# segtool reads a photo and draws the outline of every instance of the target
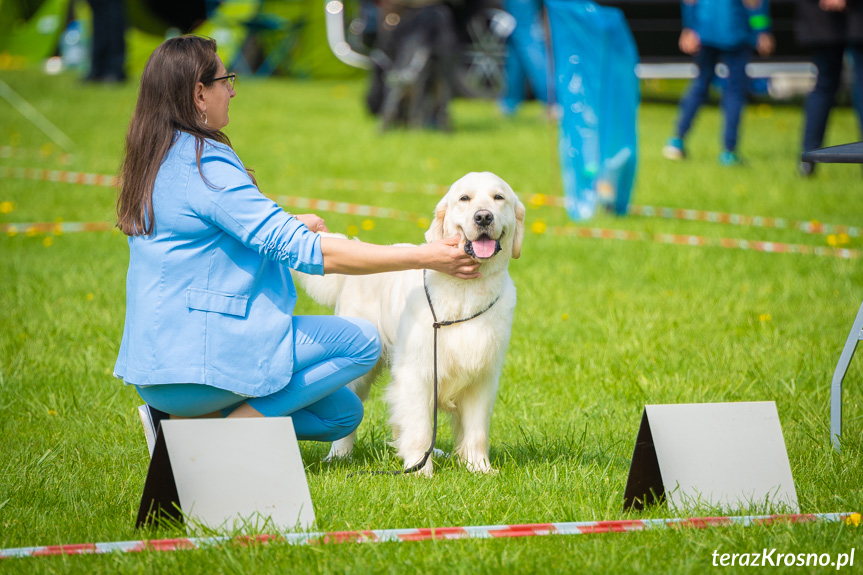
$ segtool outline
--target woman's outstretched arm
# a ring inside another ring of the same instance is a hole
[[[457,236],[417,246],[386,246],[327,236],[321,237],[321,246],[324,262],[324,273],[336,273],[350,275],[356,275],[413,269],[429,269],[448,274],[461,279],[470,279],[481,277],[477,270],[481,264],[466,253],[458,245],[461,237]]]

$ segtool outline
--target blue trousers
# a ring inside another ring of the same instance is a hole
[[[812,61],[818,70],[816,84],[813,90],[808,96],[805,103],[805,123],[802,150],[807,151],[822,147],[824,137],[830,112],[835,103],[835,98],[840,86],[845,49],[844,45],[816,47],[812,51]],[[857,114],[861,137],[863,137],[863,46],[849,46],[848,50],[853,64],[853,77],[852,102]]]
[[[750,57],[750,47],[744,47],[728,50],[702,45],[695,57],[695,63],[698,68],[698,75],[691,83],[686,95],[681,99],[676,134],[680,139],[684,139],[701,105],[706,101],[711,83],[715,76],[716,65],[721,61],[728,67],[728,74],[721,98],[721,107],[724,118],[723,143],[724,149],[733,152],[737,147],[740,118],[746,99],[748,80],[745,69]]]
[[[369,371],[376,364],[381,352],[379,334],[372,324],[362,319],[331,316],[293,316],[294,354],[294,373],[289,375],[283,388],[267,396],[248,398],[229,391],[202,384],[183,383],[145,386],[135,386],[146,403],[159,410],[181,417],[195,417],[218,411],[226,415],[245,402],[265,416],[291,416],[298,439],[325,441],[333,441],[351,433],[361,422],[363,414],[362,403],[346,384]]]

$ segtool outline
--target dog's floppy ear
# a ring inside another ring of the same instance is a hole
[[[512,247],[512,258],[516,259],[520,257],[522,244],[524,235],[524,222],[526,210],[524,205],[521,201],[516,200],[515,208],[516,226]]]
[[[424,235],[427,242],[431,242],[445,238],[443,229],[445,216],[447,209],[447,198],[446,196],[440,200],[435,209],[435,216],[429,228]]]

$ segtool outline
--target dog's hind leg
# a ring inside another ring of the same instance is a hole
[[[371,387],[383,368],[385,362],[382,358],[369,372],[346,385],[359,397],[364,404],[368,398]],[[349,458],[352,454],[353,448],[355,443],[357,431],[355,429],[351,434],[332,443],[330,451],[324,460],[329,461],[342,458]]]

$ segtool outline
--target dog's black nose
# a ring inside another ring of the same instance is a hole
[[[480,226],[488,226],[493,222],[494,218],[493,214],[487,210],[480,210],[475,213],[474,218],[475,223]]]

